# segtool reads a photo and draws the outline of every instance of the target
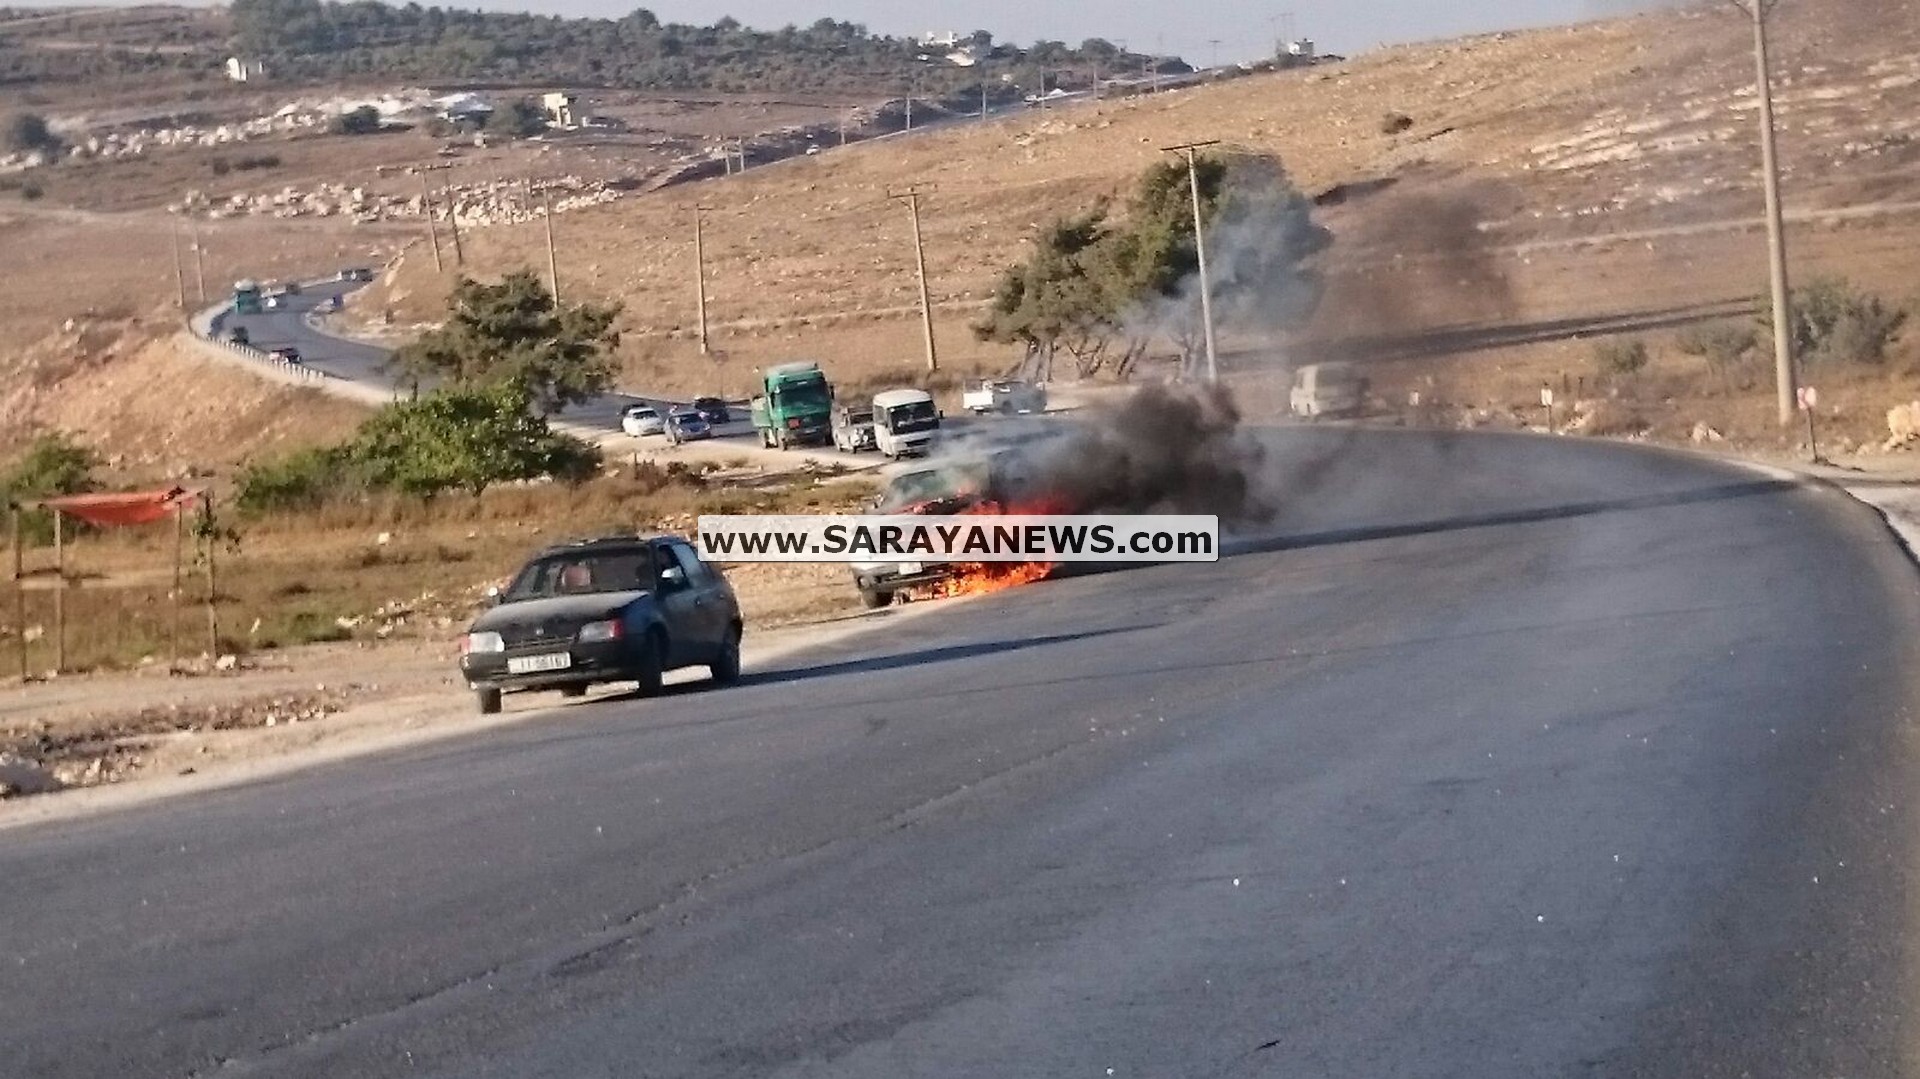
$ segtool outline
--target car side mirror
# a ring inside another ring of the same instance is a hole
[[[666,568],[661,570],[659,576],[660,585],[663,592],[672,592],[681,590],[687,586],[687,581],[684,570],[676,566]]]
[[[502,592],[498,585],[490,586],[484,591],[482,602],[484,606],[490,607],[498,605],[501,601],[502,597]]]

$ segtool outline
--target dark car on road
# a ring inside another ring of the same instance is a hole
[[[710,424],[716,425],[730,422],[731,416],[727,403],[723,399],[711,396],[695,398],[691,403],[691,408]]]
[[[719,571],[700,560],[694,548],[683,538],[622,536],[563,544],[540,551],[521,569],[491,608],[480,615],[461,639],[460,668],[484,715],[500,711],[502,692],[554,690],[575,698],[597,683],[635,682],[643,695],[658,691],[664,672],[688,666],[708,666],[716,683],[727,684],[738,678],[743,624],[735,594]]]
[[[304,361],[302,354],[295,348],[291,346],[283,346],[271,350],[269,354],[270,358],[281,363],[293,365],[302,365]]]

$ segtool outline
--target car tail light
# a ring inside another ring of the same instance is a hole
[[[623,636],[622,623],[617,619],[586,623],[578,630],[577,639],[582,642],[594,642],[616,640]]]
[[[801,427],[801,421],[797,418],[790,418],[787,423],[787,426],[791,429],[797,429]]]

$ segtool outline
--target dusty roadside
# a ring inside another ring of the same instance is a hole
[[[249,661],[236,670],[171,677],[160,671],[67,678],[0,691],[0,744],[16,747],[16,755],[0,754],[0,782],[15,785],[15,796],[0,798],[0,828],[132,806],[170,796],[246,783],[332,761],[528,721],[562,706],[555,694],[508,696],[502,714],[481,717],[458,678],[452,644],[414,641],[359,645],[312,645]],[[937,605],[921,604],[749,632],[742,659],[749,673],[796,651],[919,617]],[[668,684],[700,681],[706,672],[696,669],[669,674]],[[591,696],[616,695],[620,687],[605,687]],[[54,781],[36,792],[35,778]],[[36,760],[38,767],[22,767],[22,758]]]

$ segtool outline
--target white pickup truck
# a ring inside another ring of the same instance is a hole
[[[978,416],[991,413],[1010,414],[1045,413],[1047,405],[1047,395],[1044,385],[1025,381],[1004,379],[987,379],[968,382],[963,388],[962,406]]]

